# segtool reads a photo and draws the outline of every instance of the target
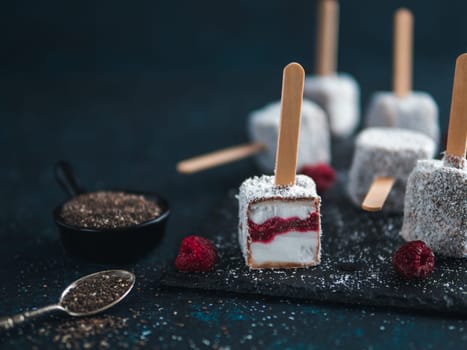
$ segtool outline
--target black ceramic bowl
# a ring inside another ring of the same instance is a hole
[[[161,208],[161,215],[153,219],[140,224],[124,228],[112,229],[92,229],[71,225],[64,222],[60,215],[63,206],[66,202],[56,207],[53,213],[54,220],[59,230],[62,243],[67,253],[73,256],[96,262],[109,263],[115,263],[130,262],[142,257],[150,252],[158,245],[164,234],[167,221],[170,214],[169,205],[165,199],[154,193],[126,191],[127,190],[117,190],[120,192],[139,195],[143,195],[145,198],[154,202]],[[57,181],[63,186],[71,198],[84,192],[77,185],[71,167],[66,162],[58,162],[56,168]]]

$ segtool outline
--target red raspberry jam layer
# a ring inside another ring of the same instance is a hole
[[[253,242],[258,242],[267,243],[272,241],[276,235],[283,234],[292,231],[302,232],[315,231],[319,231],[319,216],[317,212],[313,212],[305,219],[301,219],[297,217],[286,218],[274,217],[267,220],[261,224],[256,224],[250,219],[248,219],[248,224],[249,234]]]

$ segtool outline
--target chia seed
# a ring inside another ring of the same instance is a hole
[[[61,305],[67,310],[74,313],[86,313],[98,310],[120,299],[128,290],[133,282],[131,276],[124,276],[120,274],[110,272],[107,274],[101,274],[84,279],[76,284],[74,288],[70,289],[61,302]]]
[[[161,215],[162,210],[156,203],[146,198],[142,195],[138,195],[121,192],[99,191],[79,195],[64,204],[60,215],[66,224],[85,228],[98,229],[113,229],[124,228],[140,224],[153,219]]]

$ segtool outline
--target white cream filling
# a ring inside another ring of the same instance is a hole
[[[261,264],[270,262],[291,263],[310,264],[318,261],[316,255],[319,239],[319,232],[315,231],[299,232],[295,231],[291,231],[287,233],[276,235],[274,239],[270,242],[265,243],[261,242],[252,242],[250,245],[250,252],[252,260],[254,264]]]
[[[313,201],[291,201],[287,202],[275,200],[269,200],[252,204],[250,207],[250,213],[249,218],[256,224],[260,225],[269,219],[275,217],[283,218],[285,219],[293,217],[297,217],[302,220],[306,219],[311,213],[316,212]]]

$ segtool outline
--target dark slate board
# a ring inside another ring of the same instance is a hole
[[[435,272],[428,279],[417,281],[406,281],[399,277],[394,271],[391,265],[391,255],[404,242],[398,235],[402,222],[402,215],[387,215],[379,213],[366,213],[353,206],[342,194],[345,181],[345,173],[339,173],[339,183],[332,191],[323,197],[322,216],[322,261],[319,266],[308,269],[284,270],[249,270],[245,265],[237,240],[237,214],[238,208],[233,189],[207,220],[198,233],[214,240],[219,249],[221,258],[214,271],[207,273],[180,273],[174,270],[167,271],[161,282],[163,286],[192,288],[207,290],[256,294],[304,299],[312,301],[393,307],[467,315],[467,260],[436,256]]]

